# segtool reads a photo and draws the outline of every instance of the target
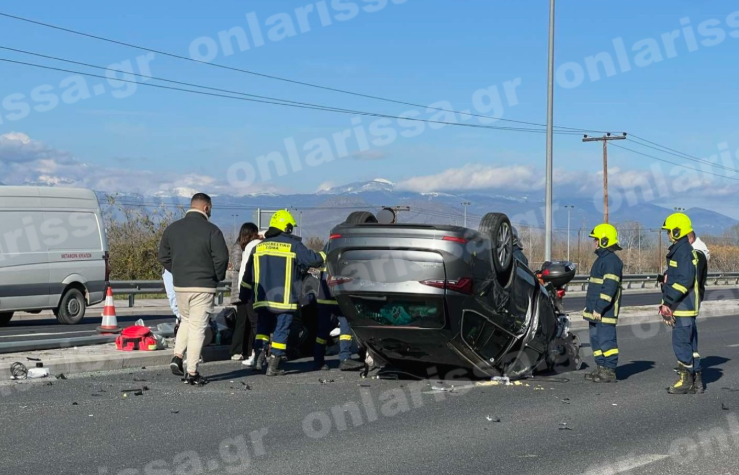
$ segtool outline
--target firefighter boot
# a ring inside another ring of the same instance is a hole
[[[691,374],[685,369],[681,368],[680,377],[676,383],[672,386],[668,388],[668,394],[691,394],[695,393],[695,389],[693,385],[693,379]]]
[[[585,375],[584,379],[587,381],[593,381],[595,377],[599,375],[602,371],[604,368],[598,365],[595,370]]]
[[[703,394],[704,392],[704,387],[702,381],[702,372],[698,371],[698,372],[694,373],[694,378],[693,382],[694,392],[698,394]]]
[[[255,364],[254,369],[259,372],[263,371],[266,363],[267,355],[267,349],[263,347],[260,351],[257,357]]]
[[[612,383],[617,382],[616,370],[608,368],[603,367],[600,373],[594,376],[592,381],[596,383]]]
[[[280,356],[271,355],[268,359],[266,376],[279,376],[284,375],[284,370],[281,370],[279,367],[282,360]]]
[[[359,371],[364,369],[364,364],[359,361],[348,359],[341,361],[341,362],[339,367],[340,371]]]

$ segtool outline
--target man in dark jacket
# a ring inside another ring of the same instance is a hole
[[[264,240],[255,246],[246,264],[240,292],[240,301],[247,301],[253,297],[253,307],[258,313],[257,339],[255,345],[255,350],[258,355],[255,369],[261,371],[265,361],[266,352],[265,341],[269,341],[269,332],[274,329],[266,376],[274,376],[284,374],[278,369],[282,358],[286,354],[288,337],[294,314],[297,310],[302,288],[303,273],[310,268],[319,268],[324,265],[325,253],[317,253],[309,249],[297,238],[292,235],[297,222],[287,210],[280,210],[274,214]]]
[[[697,346],[697,334],[696,319],[699,313],[701,298],[698,277],[698,255],[691,245],[689,235],[693,231],[691,222],[688,216],[682,213],[675,213],[667,217],[661,229],[665,229],[672,244],[669,249],[666,258],[666,270],[662,287],[662,303],[658,309],[666,324],[673,328],[673,349],[677,358],[680,379],[668,389],[669,394],[692,394],[703,391],[700,357]]]
[[[190,384],[201,385],[207,382],[199,373],[197,368],[209,320],[209,315],[213,309],[217,286],[225,278],[229,259],[228,249],[222,233],[217,226],[209,222],[212,208],[211,198],[202,192],[192,196],[190,208],[184,217],[168,226],[164,232],[159,246],[159,261],[173,276],[174,288],[182,321],[177,336],[173,358],[170,366],[173,373],[177,375],[184,375],[183,356],[186,350],[188,359],[185,381]]]
[[[610,224],[604,223],[595,227],[590,235],[594,240],[596,251],[598,257],[592,266],[586,296],[586,307],[582,316],[589,322],[590,338],[591,346],[597,367],[593,372],[585,376],[586,380],[601,383],[610,383],[616,381],[616,369],[618,362],[618,353],[616,325],[618,320],[621,296],[621,284],[623,264],[615,252],[622,249],[618,244],[617,229]]]

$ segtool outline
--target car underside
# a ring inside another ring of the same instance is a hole
[[[330,287],[344,315],[375,365],[388,366],[415,373],[439,371],[443,368],[464,368],[474,377],[485,378],[503,376],[515,379],[530,375],[536,370],[561,368],[580,369],[579,344],[575,336],[569,333],[569,320],[560,304],[565,285],[575,274],[575,266],[566,262],[550,262],[539,272],[534,272],[513,256],[513,228],[504,213],[490,213],[484,217],[478,230],[455,226],[397,223],[385,216],[361,212],[355,213],[331,231],[327,261]]]

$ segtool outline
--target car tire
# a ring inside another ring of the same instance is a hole
[[[512,267],[513,251],[513,240],[512,227],[509,219],[504,213],[487,213],[482,219],[479,226],[479,232],[490,239],[492,255],[493,266],[496,273],[499,277],[499,282],[504,285],[508,280],[509,274]]]
[[[84,318],[86,307],[86,302],[83,294],[78,288],[69,288],[62,296],[59,307],[53,311],[60,323],[70,325],[79,323]]]
[[[373,213],[364,211],[357,211],[351,213],[347,218],[345,222],[348,224],[359,224],[378,223],[377,219]]]
[[[8,325],[12,318],[14,314],[14,312],[3,312],[5,313],[0,313],[0,327],[3,327]]]

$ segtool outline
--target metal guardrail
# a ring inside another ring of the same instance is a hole
[[[128,307],[135,307],[135,299],[137,295],[152,294],[166,294],[166,290],[163,281],[159,280],[134,280],[132,281],[111,281],[110,284],[114,294],[128,295]],[[217,305],[223,305],[224,295],[231,291],[231,281],[222,281],[216,289],[216,297]]]
[[[627,289],[638,288],[644,289],[652,287],[657,289],[659,286],[657,279],[657,274],[630,274],[623,276],[622,280],[623,288]],[[730,273],[708,273],[707,285],[739,285],[739,272],[732,272]],[[569,290],[586,290],[588,279],[588,275],[577,275],[568,285]]]
[[[114,293],[128,295],[128,307],[134,307],[136,295],[151,294],[167,294],[163,281],[155,280],[134,280],[132,281],[110,281]],[[657,274],[630,274],[623,276],[622,282],[625,289],[636,289],[658,288]],[[707,285],[739,285],[739,271],[729,273],[709,273]],[[574,291],[580,290],[585,292],[587,285],[588,275],[577,275],[568,285],[569,290]],[[231,291],[231,281],[222,281],[216,291],[217,305],[223,305],[224,295]]]

